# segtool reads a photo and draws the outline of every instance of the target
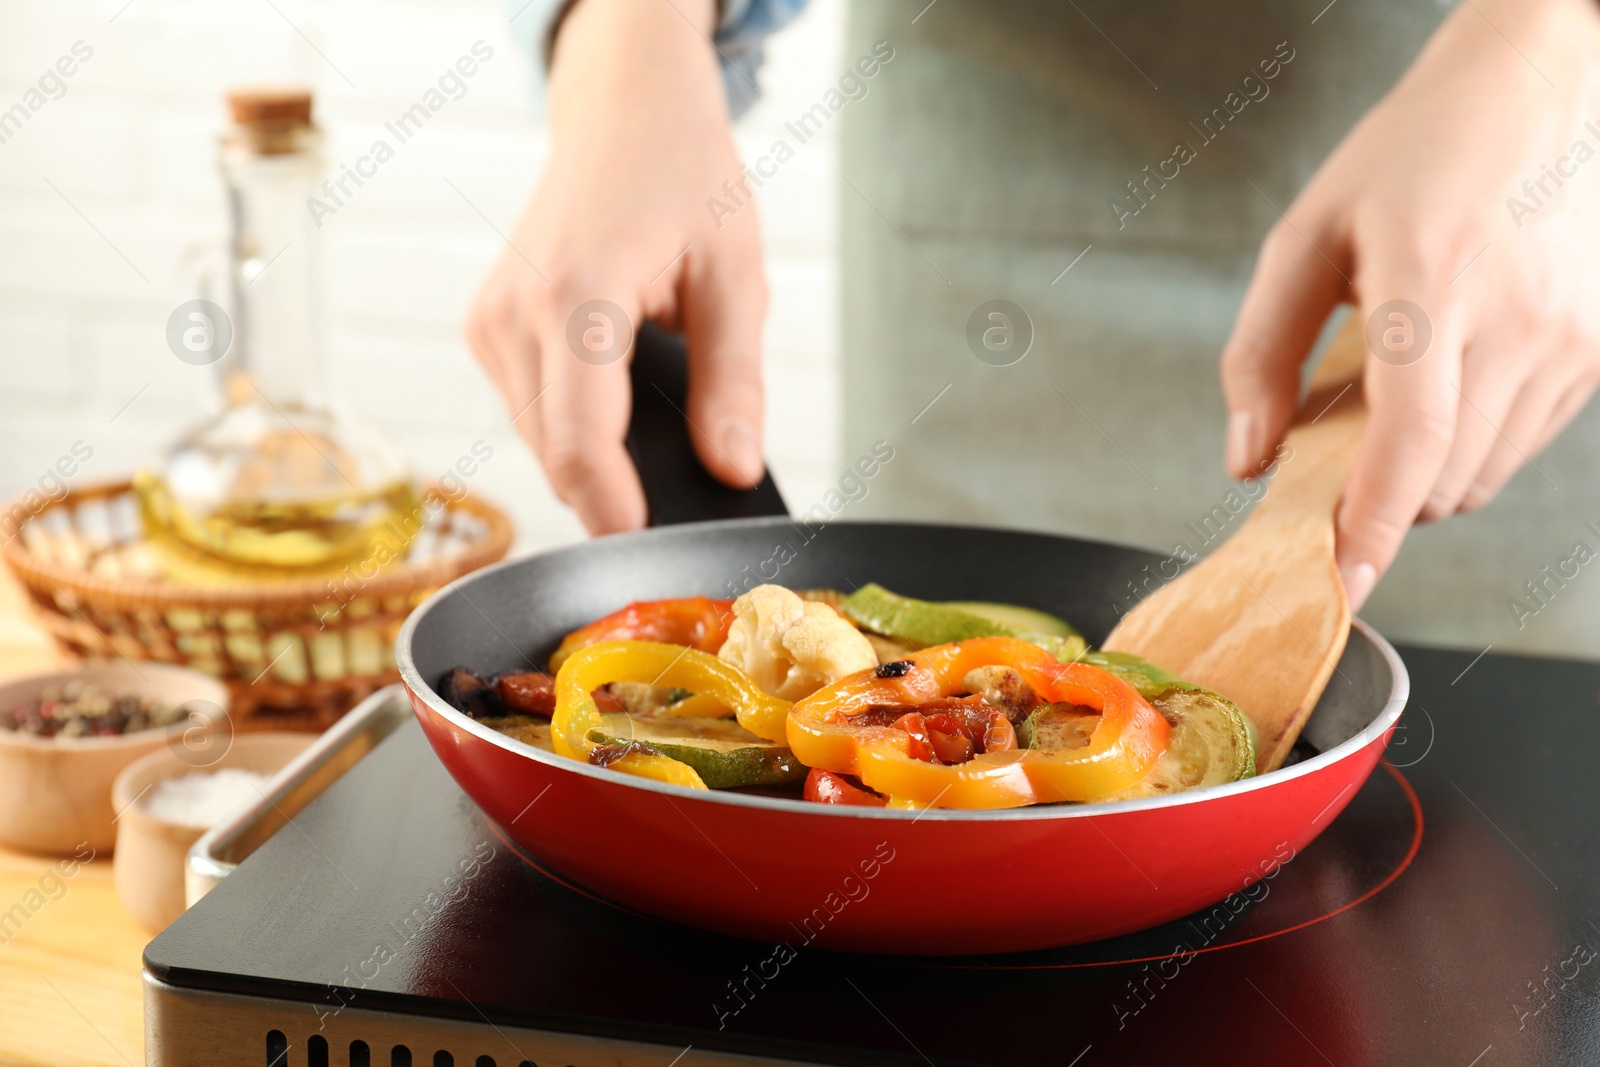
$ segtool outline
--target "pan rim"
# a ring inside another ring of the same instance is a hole
[[[1351,626],[1375,647],[1391,671],[1392,684],[1385,703],[1368,724],[1341,744],[1291,767],[1236,782],[1161,797],[1104,803],[1042,804],[1002,809],[895,809],[809,803],[805,801],[671,785],[594,767],[522,744],[472,719],[443,700],[417,671],[411,652],[412,638],[420,622],[434,606],[461,585],[545,554],[540,554],[492,564],[443,586],[412,611],[398,632],[395,645],[396,664],[408,694],[457,727],[513,754],[556,770],[655,795],[778,813],[840,818],[931,820],[941,822],[977,822],[1083,818],[1127,814],[1206,803],[1270,788],[1321,771],[1361,752],[1391,729],[1409,701],[1410,675],[1395,648],[1365,621],[1352,615]],[[685,525],[610,536],[630,539],[663,529],[687,530],[776,525],[794,521],[779,517],[768,519],[735,519]],[[1051,537],[1044,531],[1008,530],[969,524],[892,521],[837,523],[852,526],[917,525]]]

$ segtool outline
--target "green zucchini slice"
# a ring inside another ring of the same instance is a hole
[[[551,733],[551,725],[548,719],[519,714],[499,717],[482,718],[477,721],[513,739],[548,752],[554,751]]]
[[[1035,633],[1067,638],[1079,636],[1078,631],[1064,620],[1045,612],[1023,606],[999,603],[958,601],[954,602],[940,602],[939,606],[960,610],[1023,633]]]
[[[921,648],[989,636],[1016,637],[1044,647],[1059,659],[1072,660],[1084,652],[1083,639],[1062,620],[1030,609],[1010,605],[930,602],[898,595],[872,582],[857,589],[839,604],[839,611],[863,628]]]
[[[1148,798],[1241,780],[1255,775],[1257,739],[1251,721],[1232,703],[1206,689],[1180,684],[1166,686],[1150,700],[1171,726],[1167,749],[1142,781],[1127,789],[1101,799],[1107,801]],[[1096,718],[1090,710],[1065,704],[1051,704],[1036,708],[1018,731],[1019,745],[1051,751],[1069,750],[1086,746]]]
[[[632,715],[647,716],[662,713],[694,694],[686,690],[633,682],[612,682],[605,688],[619,700],[624,710]]]
[[[1019,747],[1049,751],[1065,751],[1086,747],[1099,717],[1093,709],[1065,703],[1039,705],[1033,710],[1017,731]]]
[[[614,713],[603,715],[604,727],[589,731],[589,740],[602,744],[638,742],[692,767],[710,789],[779,785],[802,782],[808,771],[786,746],[765,740],[742,728],[735,720],[685,716],[653,718]]]
[[[1183,684],[1177,677],[1150,661],[1134,654],[1101,650],[1088,650],[1081,655],[1080,661],[1103,669],[1129,683],[1147,700],[1153,700],[1171,686]]]
[[[1118,800],[1151,797],[1246,779],[1255,775],[1257,740],[1252,722],[1236,705],[1210,690],[1175,683],[1152,699],[1152,705],[1172,724],[1167,750],[1144,780],[1113,798]]]

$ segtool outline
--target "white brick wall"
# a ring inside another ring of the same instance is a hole
[[[165,317],[190,292],[180,264],[187,248],[220,232],[222,203],[213,157],[224,87],[245,82],[310,82],[334,164],[362,154],[385,122],[410,106],[473,41],[483,38],[496,52],[452,102],[323,228],[331,379],[344,400],[402,436],[423,474],[439,473],[480,436],[497,446],[475,487],[514,512],[524,551],[575,540],[582,529],[552,496],[459,339],[460,314],[501,241],[443,180],[446,176],[503,230],[518,212],[546,153],[529,62],[509,36],[504,0],[130,0],[0,0],[0,110],[9,107],[79,39],[94,49],[59,99],[50,101],[0,148],[0,494],[28,487],[78,438],[96,449],[81,478],[95,480],[129,471],[207,409],[210,372],[178,362],[164,345]],[[837,476],[834,128],[807,145],[760,194],[774,302],[767,328],[771,463],[794,507],[816,498]],[[773,44],[762,80],[768,96],[738,127],[742,151],[757,156],[778,136],[783,116],[804,110],[838,74],[842,0],[814,0],[811,11]]]

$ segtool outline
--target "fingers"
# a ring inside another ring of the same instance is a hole
[[[554,273],[554,281],[528,285],[506,277],[490,278],[467,320],[466,340],[495,384],[520,435],[537,454],[556,494],[576,511],[590,533],[601,534],[639,528],[648,517],[642,485],[624,445],[632,402],[627,367],[641,312],[637,286]],[[761,445],[763,409],[760,355],[766,297],[758,248],[742,267],[732,255],[685,262],[681,302],[666,302],[663,317],[676,310],[686,329],[690,358],[689,421],[696,451],[715,477],[738,486],[754,485],[764,473]]]
[[[1419,516],[1420,521],[1437,521],[1459,510],[1488,458],[1500,440],[1499,433],[1522,383],[1511,376],[1519,367],[1508,360],[1494,358],[1501,353],[1482,352],[1476,339],[1462,355],[1463,370],[1455,436],[1443,468]]]
[[[1517,394],[1492,442],[1492,447],[1464,495],[1463,509],[1474,510],[1490,501],[1521,466],[1531,463],[1534,456],[1581,408],[1593,390],[1593,383],[1572,383],[1552,375],[1542,375],[1529,380]]]
[[[536,455],[540,453],[538,347],[536,339],[523,325],[524,303],[531,302],[531,296],[501,277],[491,276],[478,295],[465,321],[464,334],[469,347],[501,397],[513,428]]]
[[[1311,242],[1331,250],[1337,246],[1308,221],[1292,225],[1286,220],[1274,227],[1265,241],[1233,331],[1222,353],[1221,374],[1229,415],[1225,446],[1225,466],[1236,479],[1256,475],[1285,433],[1298,406],[1302,366],[1327,317],[1347,289],[1345,279]]]
[[[735,256],[689,259],[684,280],[683,314],[689,360],[688,418],[694,447],[703,464],[719,480],[741,488],[759,483],[765,469],[762,447],[764,405],[761,370],[761,332],[766,306],[766,290],[758,253],[752,264],[741,264]]]
[[[540,303],[538,328],[540,395],[537,403],[539,434],[536,451],[557,495],[576,511],[592,535],[637,529],[644,525],[647,515],[643,489],[624,443],[632,404],[627,365],[639,315],[638,308],[622,298],[623,288],[607,286],[584,286],[581,291],[562,285]],[[610,300],[612,309],[580,308],[594,298]],[[575,329],[568,329],[575,313],[580,317]],[[571,348],[574,332],[581,352]]]
[[[591,534],[637,529],[644,524],[646,513],[643,491],[624,444],[630,406],[627,358],[637,311],[631,314],[614,303],[596,320],[579,321],[576,334],[583,358],[574,350],[569,323],[584,303],[605,286],[569,283],[553,286],[542,278],[531,282],[513,270],[510,276],[498,272],[486,282],[468,316],[464,330],[467,342],[501,395],[513,427],[539,458],[555,493],[575,510]]]
[[[1588,403],[1596,389],[1597,381],[1592,371],[1577,377],[1567,386],[1538,436],[1529,455],[1538,454],[1564,429]]]
[[[1370,285],[1363,279],[1363,316],[1390,299],[1414,299],[1420,307],[1433,309],[1430,346],[1418,359],[1401,364],[1369,357],[1363,377],[1369,413],[1337,519],[1337,559],[1352,611],[1358,610],[1394,557],[1441,475],[1455,439],[1460,396],[1452,384],[1458,377],[1461,352],[1460,327],[1444,295],[1430,297],[1428,288],[1414,280],[1378,275]]]

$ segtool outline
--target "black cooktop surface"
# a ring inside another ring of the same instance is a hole
[[[398,731],[147,948],[146,967],[168,983],[305,1001],[309,1013],[351,1005],[830,1063],[1096,1066],[1103,1064],[1437,1064],[1459,1067],[1600,1063],[1600,775],[1599,664],[1405,648],[1414,694],[1382,767],[1324,834],[1264,882],[1188,919],[1115,941],[1041,953],[987,958],[894,958],[845,956],[708,935],[636,915],[566,884],[509,845],[448,778],[413,723]],[[940,901],[925,901],[929,946],[938,946]],[[996,900],[1029,890],[996,875]]]

